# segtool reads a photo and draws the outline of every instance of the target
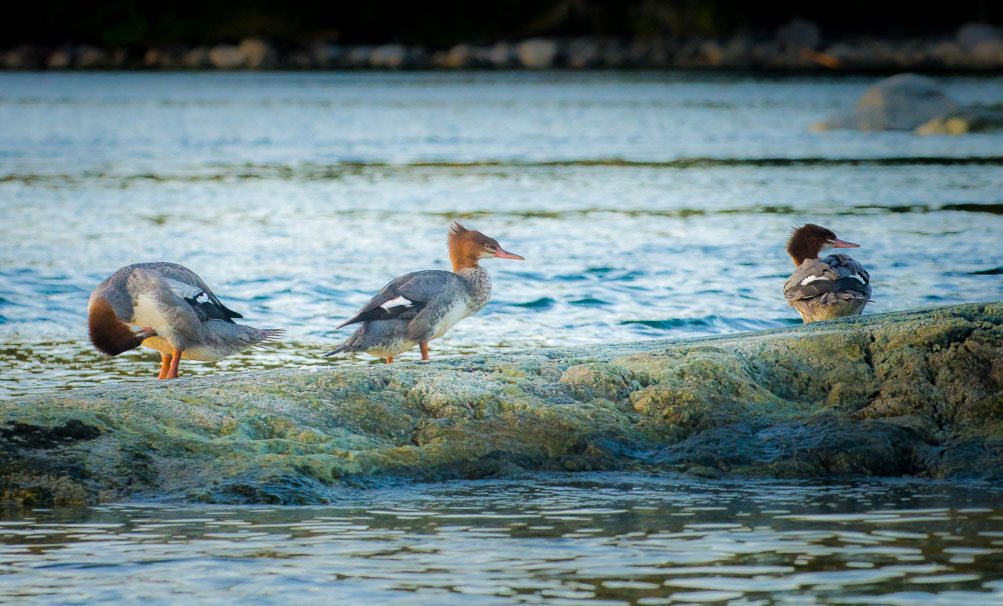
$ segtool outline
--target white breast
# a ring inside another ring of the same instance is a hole
[[[470,308],[464,303],[456,303],[450,307],[442,317],[440,321],[435,325],[433,333],[430,339],[436,339],[442,336],[454,325],[461,320],[467,317],[471,314]]]
[[[159,333],[167,332],[166,322],[156,299],[147,294],[140,294],[137,298],[133,308],[133,317],[130,323],[140,327],[151,327]]]

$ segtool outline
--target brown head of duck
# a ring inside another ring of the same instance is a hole
[[[810,223],[794,229],[786,245],[786,250],[795,264],[798,268],[805,259],[818,259],[820,251],[836,248],[856,248],[861,245],[839,239],[830,229]]]
[[[145,328],[135,332],[129,325],[119,319],[118,315],[107,299],[99,296],[92,299],[88,307],[88,324],[90,340],[96,349],[109,356],[115,356],[140,346],[144,340],[157,334],[152,328]]]
[[[485,235],[478,231],[466,228],[455,221],[450,227],[448,237],[449,253],[454,272],[465,269],[477,267],[480,259],[493,257],[520,260],[525,258],[509,252],[503,249],[496,240]]]

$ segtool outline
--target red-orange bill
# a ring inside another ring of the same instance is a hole
[[[856,248],[861,245],[841,240],[837,238],[837,239],[833,240],[832,245],[833,248]]]
[[[514,254],[504,250],[499,247],[495,251],[495,257],[500,258],[512,259],[519,260],[525,260],[524,257]]]

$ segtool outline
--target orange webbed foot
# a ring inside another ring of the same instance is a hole
[[[171,359],[170,366],[167,376],[164,378],[171,379],[175,379],[179,377],[178,372],[179,363],[181,358],[181,354],[182,352],[178,350],[174,350],[171,355]]]
[[[172,360],[172,355],[170,354],[161,353],[162,361],[160,371],[158,376],[158,380],[162,380],[167,378]]]

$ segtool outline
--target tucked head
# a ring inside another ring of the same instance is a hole
[[[139,331],[134,331],[125,323],[120,320],[111,305],[104,297],[93,297],[88,308],[88,323],[90,339],[95,348],[106,355],[114,356],[129,350],[139,347],[146,338],[156,336],[156,332],[149,328],[145,328]]]
[[[494,239],[486,236],[479,231],[467,229],[457,222],[453,222],[450,227],[448,237],[449,252],[454,271],[471,267],[477,267],[479,259],[492,257],[521,260],[525,260],[521,256],[505,251]]]
[[[794,229],[787,243],[786,249],[797,267],[806,259],[818,258],[820,251],[836,248],[856,248],[860,245],[839,239],[830,229],[814,224],[807,224]]]

